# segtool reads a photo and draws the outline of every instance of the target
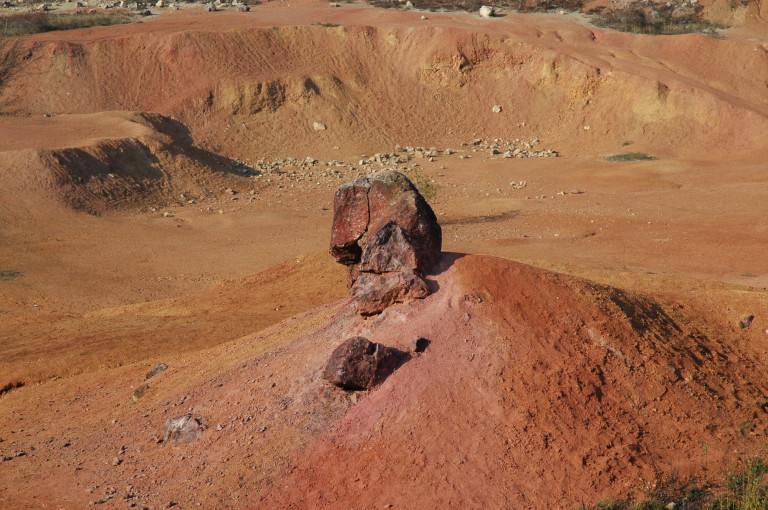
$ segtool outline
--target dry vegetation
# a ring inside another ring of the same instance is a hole
[[[90,12],[79,12],[70,14],[64,13],[31,12],[3,16],[0,22],[2,38],[15,37],[58,30],[68,30],[98,26],[105,26],[128,23],[134,20],[134,16],[124,13]]]
[[[459,11],[476,12],[482,5],[489,4],[499,9],[525,13],[555,11],[584,12],[592,16],[592,22],[598,26],[624,32],[657,35],[671,35],[687,33],[714,33],[718,27],[704,20],[697,9],[690,5],[679,2],[649,3],[635,2],[620,9],[600,8],[596,10],[584,11],[584,3],[580,0],[504,0],[492,3],[475,0],[411,0],[414,9],[433,11]],[[406,3],[392,0],[368,0],[373,5],[384,8],[404,8]]]

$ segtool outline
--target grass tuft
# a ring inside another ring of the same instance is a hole
[[[644,153],[632,152],[627,153],[619,154],[608,156],[606,159],[609,161],[619,162],[636,161],[648,161],[657,159],[653,157]]]
[[[18,277],[23,276],[23,275],[20,271],[7,269],[5,270],[0,270],[0,281],[9,281]]]
[[[428,202],[436,198],[438,192],[441,186],[434,181],[434,180],[425,175],[420,168],[412,168],[403,172],[409,180],[414,184],[421,194]]]

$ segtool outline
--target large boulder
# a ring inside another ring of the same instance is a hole
[[[388,307],[395,303],[402,303],[426,297],[431,293],[424,279],[412,271],[401,271],[383,274],[361,273],[350,290],[350,294],[354,300],[356,312],[362,315],[372,315],[380,313]]]
[[[350,285],[354,283],[356,271],[384,273],[393,264],[424,273],[434,268],[439,261],[442,241],[442,231],[430,206],[407,177],[397,171],[384,171],[368,175],[343,185],[337,190],[334,201],[334,218],[331,239],[330,252],[338,262],[356,268],[350,268]],[[391,255],[380,255],[377,251],[384,246]],[[372,241],[373,248],[365,250]],[[390,241],[397,246],[386,246]],[[364,259],[364,265],[360,266],[361,259]]]
[[[385,379],[391,373],[407,358],[407,354],[396,349],[372,342],[363,337],[354,337],[347,340],[334,350],[324,373],[323,377],[333,384],[342,388],[352,390],[360,390],[369,389]]]

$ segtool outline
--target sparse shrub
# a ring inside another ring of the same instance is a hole
[[[403,172],[408,178],[417,188],[422,195],[427,201],[431,201],[436,197],[440,187],[434,180],[424,174],[420,168],[413,168]]]
[[[24,382],[15,380],[10,382],[9,382],[0,388],[0,396],[1,396],[13,390],[14,389],[23,387],[25,384]]]
[[[0,270],[0,281],[9,281],[13,279],[18,277],[23,276],[22,273],[16,270],[7,269],[5,270]]]
[[[678,12],[672,7],[664,5],[653,8],[644,8],[639,5],[632,5],[623,9],[617,10],[610,10],[594,15],[592,19],[593,23],[598,26],[624,32],[639,34],[660,35],[670,35],[690,33],[713,33],[718,27],[700,18],[695,11],[687,11]]]
[[[612,155],[607,157],[607,160],[616,162],[637,161],[645,161],[656,160],[653,156],[648,155],[644,153],[632,152],[627,153]]]
[[[3,38],[15,37],[58,30],[67,30],[100,26],[105,26],[128,23],[135,19],[132,15],[121,13],[82,13],[78,12],[70,14],[38,12],[7,15],[0,19],[0,28]]]

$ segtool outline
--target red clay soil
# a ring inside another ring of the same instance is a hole
[[[727,461],[765,448],[768,336],[768,276],[766,202],[768,42],[748,26],[716,38],[696,35],[665,37],[635,36],[594,28],[575,16],[509,14],[489,21],[467,13],[421,13],[310,1],[266,2],[243,14],[187,8],[129,25],[36,35],[4,47],[19,59],[0,94],[0,289],[0,389],[0,456],[0,508],[83,508],[89,505],[226,508],[410,508],[457,507],[572,508],[601,500],[636,495],[668,476],[717,478]],[[436,294],[369,319],[359,319],[345,301],[344,269],[327,256],[333,192],[340,184],[380,167],[358,162],[376,153],[393,152],[395,144],[438,148],[437,155],[401,165],[428,192],[444,233],[445,268],[431,279]],[[404,350],[415,335],[431,339],[431,345],[370,393],[348,393],[319,378],[333,348],[354,334]],[[191,412],[208,426],[198,441],[180,447],[161,444],[165,421]],[[257,177],[241,176],[237,165],[308,156],[345,165],[286,165]],[[558,158],[506,158],[485,148],[495,140],[556,150]],[[647,153],[655,160],[614,163],[608,154]],[[169,369],[146,382],[144,374],[161,361]],[[755,315],[750,327],[737,326],[744,315]]]
[[[430,279],[437,292],[423,301],[397,306],[375,318],[361,319],[345,301],[320,308],[263,332],[195,355],[165,359],[171,368],[147,381],[143,395],[131,402],[132,391],[141,386],[148,367],[134,364],[88,378],[81,376],[18,390],[3,397],[4,415],[13,417],[15,430],[4,433],[3,452],[16,457],[3,464],[5,505],[78,508],[103,500],[113,507],[131,503],[159,507],[176,501],[181,507],[312,508],[403,508],[466,507],[565,508],[610,497],[636,496],[667,476],[700,475],[704,467],[716,472],[726,456],[757,450],[765,432],[767,379],[761,358],[767,340],[746,343],[742,332],[707,322],[700,310],[666,305],[652,298],[496,258],[448,254],[442,272]],[[379,387],[368,393],[345,392],[320,379],[331,351],[347,337],[356,335],[406,351],[413,337],[422,336],[432,341],[426,351],[407,361]],[[160,444],[165,421],[190,412],[208,426],[197,442],[178,446]]]

